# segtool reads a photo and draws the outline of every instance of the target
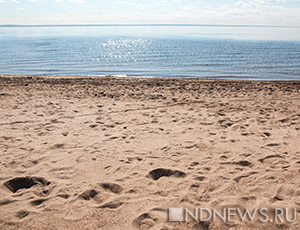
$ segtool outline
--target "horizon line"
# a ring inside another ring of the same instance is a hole
[[[294,28],[299,28],[300,26],[295,26],[285,25],[287,26],[279,25],[244,25],[240,24],[236,25],[216,24],[152,24],[148,23],[150,24],[27,24],[29,25],[23,24],[6,24],[0,25],[0,27],[78,27],[83,26],[87,27],[116,26],[193,26],[198,27],[196,26],[203,27],[252,27],[280,27],[285,28],[283,27]]]

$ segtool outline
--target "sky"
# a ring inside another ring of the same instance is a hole
[[[0,25],[14,24],[31,25],[64,24],[205,24],[228,25],[259,25],[300,26],[300,0],[206,0],[0,0]]]

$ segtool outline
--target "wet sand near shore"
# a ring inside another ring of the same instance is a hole
[[[17,76],[1,75],[0,80],[0,229],[147,229],[160,230],[183,229],[300,229],[300,214],[295,223],[272,223],[246,222],[224,223],[208,221],[199,223],[168,222],[168,208],[176,207],[228,208],[232,207],[251,208],[261,207],[270,208],[300,208],[300,82],[227,81],[223,80],[94,77],[36,76]]]

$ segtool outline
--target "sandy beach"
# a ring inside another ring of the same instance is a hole
[[[187,79],[161,79],[98,77],[0,76],[0,229],[60,229],[99,229],[110,230],[121,229],[152,230],[198,229],[202,230],[227,229],[300,229],[300,214],[293,223],[248,221],[231,223],[218,221],[188,222],[168,222],[168,208],[192,208],[200,207],[221,209],[239,207],[243,209],[260,208],[295,208],[300,210],[300,82],[266,82]]]

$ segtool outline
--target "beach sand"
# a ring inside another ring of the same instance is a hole
[[[267,208],[272,211],[277,208],[300,208],[300,82],[262,82],[188,79],[184,80],[100,77],[60,77],[10,76],[0,76],[0,229],[108,229],[157,229],[161,230],[182,229],[300,229],[300,214],[294,223],[278,222],[262,223],[258,221],[233,222],[205,221],[198,223],[191,220],[187,222],[168,222],[168,208],[236,208]]]

